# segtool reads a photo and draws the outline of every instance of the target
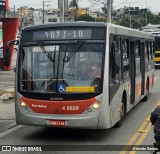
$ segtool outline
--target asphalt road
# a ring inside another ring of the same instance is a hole
[[[80,151],[84,148],[84,149],[87,147],[81,147],[77,145],[94,145],[92,146],[87,146],[92,149],[99,145],[110,145],[119,145],[134,144],[139,143],[142,145],[152,145],[154,141],[153,128],[148,121],[143,129],[144,131],[140,132],[136,137],[137,130],[139,130],[141,125],[145,122],[147,116],[149,116],[154,107],[160,100],[160,87],[159,89],[160,81],[160,70],[156,70],[155,75],[155,85],[151,93],[150,92],[150,97],[147,102],[139,102],[126,116],[123,123],[122,127],[118,128],[113,128],[106,130],[90,130],[68,129],[58,129],[41,127],[27,126],[19,126],[7,131],[0,134],[0,145],[42,145],[40,146],[47,145],[58,145],[62,148],[62,152],[50,152],[53,153],[78,153],[76,154],[85,153],[102,153],[106,154],[115,153],[120,153],[120,151],[113,151],[115,152],[107,151],[98,151],[98,147],[94,152],[88,151]],[[68,151],[63,151],[63,148],[67,148],[63,145],[71,145],[71,147],[77,146],[79,149],[76,151],[69,151],[71,149],[67,149]],[[135,153],[150,153],[149,151],[141,152],[140,150]],[[134,153],[136,152],[122,152],[125,153]],[[117,148],[113,146],[113,150]],[[50,153],[48,152],[42,152],[45,153]],[[134,141],[133,143],[130,141]]]

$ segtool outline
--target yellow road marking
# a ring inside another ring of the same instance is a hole
[[[124,146],[124,147],[120,153],[121,154],[125,154],[129,151],[127,151],[130,147],[132,145],[136,145],[136,147],[140,145],[141,145],[141,144],[145,138],[147,134],[150,130],[151,128],[151,124],[149,118],[150,120],[150,112],[149,114],[145,119],[141,125],[132,137],[127,144],[129,146]],[[159,100],[154,107],[151,112],[158,106],[160,106],[160,100]],[[134,154],[137,152],[135,151],[131,151],[130,154]],[[137,138],[138,140],[135,144],[133,144],[136,140]],[[146,128],[144,131],[145,126]],[[139,136],[139,139],[138,138]]]
[[[147,135],[147,134],[151,128],[151,124],[149,124],[146,129],[147,133],[143,133],[141,137],[139,139],[135,145],[137,146],[141,145],[141,144]],[[131,151],[130,154],[135,154],[137,152],[135,151]]]

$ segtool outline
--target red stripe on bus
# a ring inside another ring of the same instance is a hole
[[[136,87],[136,96],[142,95],[141,94],[141,82],[137,84]]]
[[[30,99],[23,97],[20,99],[27,104],[30,109],[34,112],[38,113],[53,114],[79,114],[83,113],[86,109],[96,102],[96,99],[94,98],[86,100],[82,100],[68,101],[54,101],[40,100]]]
[[[154,85],[154,74],[152,74],[150,80],[150,86],[153,87]]]

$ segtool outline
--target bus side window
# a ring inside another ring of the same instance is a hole
[[[152,61],[153,58],[153,44],[150,40],[150,48],[149,46],[150,50],[150,55]]]
[[[154,58],[155,50],[155,43],[153,42],[151,42],[152,54],[153,59]]]
[[[148,57],[150,62],[152,58],[151,55],[152,55],[151,52],[151,43],[152,42],[148,41]]]
[[[147,40],[145,43],[145,52],[146,62],[149,62],[150,61],[149,56],[149,42]]]
[[[141,64],[140,59],[140,42],[141,41],[137,40],[135,42],[135,59],[136,71],[136,75],[139,75],[140,73],[140,62]]]

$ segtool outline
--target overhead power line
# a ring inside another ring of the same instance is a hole
[[[113,7],[115,8],[123,4],[127,1],[129,0],[126,0],[122,2],[115,6]]]

